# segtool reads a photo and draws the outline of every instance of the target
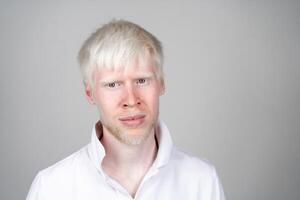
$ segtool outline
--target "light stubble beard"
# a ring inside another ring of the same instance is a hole
[[[132,146],[136,146],[144,143],[153,132],[154,134],[155,123],[156,125],[156,120],[155,120],[145,127],[141,128],[140,134],[139,132],[138,135],[131,135],[130,132],[130,128],[126,129],[127,128],[123,128],[116,126],[110,125],[108,124],[104,125],[110,133],[111,134],[120,142],[124,144]]]

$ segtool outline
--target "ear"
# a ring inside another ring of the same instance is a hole
[[[92,88],[89,83],[84,82],[85,91],[85,95],[89,103],[94,105],[95,104],[93,94]]]
[[[165,84],[163,79],[161,79],[160,82],[160,95],[163,95],[165,92]]]

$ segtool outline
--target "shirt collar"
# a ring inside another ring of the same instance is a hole
[[[172,139],[169,131],[167,127],[163,121],[159,120],[156,127],[155,132],[159,147],[158,146],[158,151],[157,156],[153,164],[154,169],[155,168],[159,168],[167,164],[171,155],[171,153],[173,145]],[[91,142],[88,149],[91,160],[95,166],[98,170],[102,171],[102,169],[101,165],[102,161],[105,156],[105,150],[99,139],[102,135],[102,125],[100,121],[98,121],[93,128],[91,138]]]
[[[153,165],[155,168],[159,168],[167,164],[171,155],[171,153],[173,145],[172,139],[169,131],[167,127],[163,121],[159,120],[157,124],[155,132],[158,143],[158,152],[155,160],[153,164]]]
[[[96,130],[100,127],[101,128],[102,126],[100,121],[98,121],[93,128],[91,138],[91,142],[88,149],[91,161],[92,161],[95,166],[98,170],[102,171],[102,169],[101,164],[103,159],[105,155],[105,150],[98,137],[99,137]]]

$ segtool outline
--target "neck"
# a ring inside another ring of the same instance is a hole
[[[144,141],[144,142],[138,145],[128,145],[120,142],[110,134],[104,135],[101,141],[105,149],[106,154],[103,162],[112,165],[116,166],[117,168],[124,169],[128,168],[128,170],[138,167],[142,165],[149,165],[151,166],[156,156],[157,150],[156,142],[154,132]]]
[[[154,130],[152,130],[152,134],[142,143],[138,145],[130,145],[122,143],[113,136],[112,134],[103,132],[103,136],[101,142],[105,148],[106,154],[102,162],[103,169],[108,175],[116,180],[127,189],[130,194],[134,196],[137,190],[140,183],[147,172],[156,158],[157,150],[157,145],[155,137]]]

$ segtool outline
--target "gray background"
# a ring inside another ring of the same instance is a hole
[[[153,33],[163,42],[165,51],[166,93],[162,98],[161,107],[161,117],[168,125],[172,133],[174,141],[179,147],[193,154],[211,161],[216,167],[221,178],[228,200],[300,200],[300,105],[300,54],[300,3],[296,1],[186,1],[116,1],[20,1],[0,1],[0,69],[1,99],[0,129],[1,137],[0,199],[7,200],[25,199],[32,180],[38,171],[67,156],[89,142],[92,127],[98,116],[96,109],[88,104],[84,97],[83,87],[76,59],[77,52],[85,38],[100,25],[114,18],[123,18],[138,23]]]

